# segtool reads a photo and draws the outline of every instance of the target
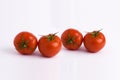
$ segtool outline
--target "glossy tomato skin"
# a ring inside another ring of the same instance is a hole
[[[83,40],[83,36],[82,33],[75,29],[71,28],[66,30],[62,33],[61,38],[62,42],[64,47],[70,50],[77,50],[81,45]]]
[[[14,45],[17,51],[22,54],[25,55],[31,55],[35,50],[37,46],[37,39],[33,34],[29,32],[24,31],[19,33],[15,36],[14,41]]]
[[[41,54],[45,57],[52,57],[58,54],[58,53],[61,49],[62,45],[62,43],[59,37],[53,34],[50,34],[46,36],[42,36],[39,40],[38,44],[38,48]]]
[[[84,36],[84,40],[83,40],[85,48],[90,52],[95,53],[99,51],[105,46],[106,40],[104,34],[101,32],[100,32],[94,31],[89,33],[88,33]],[[96,34],[96,33],[97,32],[97,33],[97,35],[93,35]]]

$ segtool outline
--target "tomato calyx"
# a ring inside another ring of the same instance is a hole
[[[70,33],[68,33],[68,38],[66,43],[69,44],[73,44],[74,42],[74,37],[72,37],[71,38]]]
[[[57,32],[53,34],[50,34],[46,36],[49,41],[50,41],[54,40],[54,38],[57,33]]]
[[[67,43],[69,44],[73,44],[74,42],[73,38],[69,38],[71,39],[68,39]]]
[[[102,29],[95,31],[91,32],[91,33],[93,37],[97,37],[99,33]]]
[[[28,45],[29,41],[26,41],[22,35],[21,42],[17,44],[19,44],[19,49],[28,48]]]

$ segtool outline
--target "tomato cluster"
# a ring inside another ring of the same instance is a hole
[[[79,49],[83,41],[84,47],[85,47],[87,51],[94,53],[97,52],[103,48],[106,42],[105,36],[104,35],[100,30],[91,32],[89,32],[83,37],[82,33],[79,31],[75,29],[72,28],[65,30],[62,34],[60,39],[56,34],[56,33],[54,34],[50,34],[43,36],[37,41],[37,39],[32,33],[24,31],[17,34],[14,39],[14,45],[17,51],[22,54],[25,55],[29,55],[33,53],[37,47],[38,45],[38,48],[41,54],[46,57],[52,57],[56,55],[61,50],[62,46],[62,43],[64,47],[69,50],[75,50]]]

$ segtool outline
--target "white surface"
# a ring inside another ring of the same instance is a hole
[[[120,30],[119,32],[120,22],[120,4],[119,0],[0,0],[0,55],[0,80],[120,80],[120,60],[119,56],[120,56],[119,44],[120,38],[119,39]],[[82,46],[79,50],[75,51],[69,51],[62,47],[62,49],[57,56],[56,56],[52,58],[45,58],[41,56],[37,49],[33,55],[27,56],[21,55],[14,49],[13,42],[15,35],[21,31],[29,31],[36,35],[39,40],[40,34],[47,34],[57,32],[59,37],[65,29],[69,28],[71,27],[77,29],[83,33],[83,35],[84,35],[86,31],[91,31],[97,29],[104,29],[101,31],[105,34],[107,43],[105,47],[99,52],[95,54],[91,54],[85,51],[85,50],[82,44]]]

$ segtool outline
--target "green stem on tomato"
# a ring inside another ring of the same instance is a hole
[[[101,30],[95,31],[92,32],[92,36],[94,37],[98,36],[99,32],[103,29],[99,29]]]
[[[57,33],[47,35],[48,40],[50,41],[54,39],[54,36],[59,32],[55,32]]]

